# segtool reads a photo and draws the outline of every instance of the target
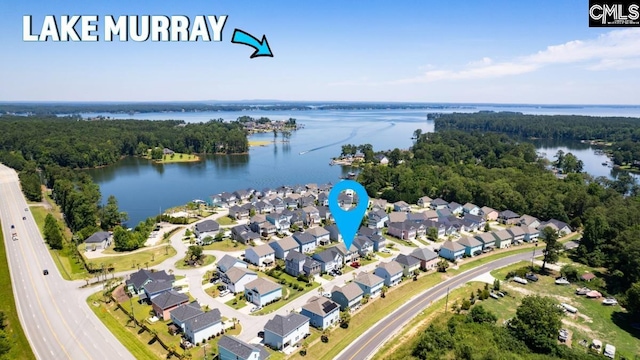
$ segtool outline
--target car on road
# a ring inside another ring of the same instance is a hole
[[[527,273],[525,276],[526,279],[531,281],[536,282],[539,280],[537,276],[535,274],[531,273]]]
[[[23,220],[26,220],[26,217],[23,217]]]
[[[256,306],[255,306],[249,311],[252,313],[256,312],[262,309],[262,307]]]
[[[11,228],[12,229],[16,228],[15,227],[12,223]]]
[[[28,212],[30,210],[28,208],[24,208],[26,209],[24,210]]]
[[[47,269],[44,269],[43,271],[43,275],[48,275],[49,273]]]

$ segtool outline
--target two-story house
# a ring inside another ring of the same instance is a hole
[[[384,285],[390,287],[399,284],[402,278],[403,273],[403,269],[401,265],[395,261],[388,262],[383,262],[378,265],[374,271],[374,274],[384,279]]]
[[[310,325],[322,330],[326,329],[338,323],[339,319],[340,306],[335,302],[325,297],[317,297],[317,296],[309,299],[307,303],[302,306],[301,315],[308,317],[310,320]]]
[[[363,290],[364,295],[368,295],[373,298],[378,296],[381,292],[382,288],[384,285],[384,279],[372,273],[364,272],[360,272],[353,281]]]
[[[275,252],[275,258],[280,259],[285,259],[289,252],[293,250],[299,250],[300,246],[293,237],[288,236],[278,240],[269,242],[269,244]]]
[[[275,349],[282,350],[299,343],[310,333],[309,330],[310,319],[303,315],[293,312],[285,316],[277,315],[272,319],[267,322],[264,328],[264,343],[269,346]]]
[[[248,301],[259,307],[263,307],[282,298],[282,286],[272,281],[259,277],[258,278],[246,284],[245,285],[245,296]]]
[[[321,271],[325,273],[331,272],[333,270],[342,268],[344,263],[344,259],[342,255],[334,246],[319,253],[313,254],[312,258],[317,261],[321,264]]]
[[[310,253],[314,252],[317,246],[316,238],[310,233],[306,232],[297,232],[292,235],[294,239],[299,245],[299,251],[303,253]]]
[[[297,251],[290,251],[285,259],[285,272],[292,276],[297,276],[301,274],[308,276],[319,274],[321,270],[321,265],[318,261],[314,260],[308,256]]]
[[[352,311],[358,309],[361,305],[361,301],[363,297],[364,293],[360,286],[354,282],[351,282],[341,287],[336,286],[332,289],[331,296],[332,300],[340,305],[340,310],[343,311],[347,310]]]

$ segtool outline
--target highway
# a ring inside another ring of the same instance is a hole
[[[25,211],[28,206],[20,189],[18,177],[14,170],[0,164],[0,216],[15,300],[20,321],[37,359],[134,359],[127,349],[113,336],[93,313],[86,303],[86,291],[79,291],[77,282],[68,282],[62,278],[50,255],[33,217],[30,211]],[[16,232],[18,236],[17,242],[12,240],[11,232]],[[50,272],[47,276],[43,275],[44,268]],[[16,229],[10,229],[13,223]]]
[[[412,319],[425,309],[433,302],[447,295],[447,287],[451,290],[481,275],[494,269],[506,266],[521,261],[527,261],[532,259],[532,252],[527,252],[506,257],[466,271],[439,284],[425,291],[412,299],[377,323],[371,328],[361,335],[338,355],[337,359],[342,360],[368,359],[372,357],[381,346],[396,334]],[[541,249],[535,253],[535,256],[543,255]]]

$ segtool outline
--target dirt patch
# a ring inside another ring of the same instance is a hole
[[[124,285],[119,285],[114,291],[113,289],[112,295],[116,300],[118,303],[122,303],[126,301],[129,301],[129,297],[126,293],[124,289]]]
[[[564,324],[573,327],[582,331],[590,335],[590,336],[594,336],[595,334],[590,328],[584,325],[581,325],[569,320],[570,319],[564,318],[562,320],[563,325]]]

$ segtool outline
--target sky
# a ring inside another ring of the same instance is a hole
[[[617,104],[640,105],[635,84],[640,83],[640,28],[588,28],[588,0],[503,0],[447,1],[415,0],[393,1],[299,1],[217,1],[116,0],[16,1],[0,0],[0,101],[199,101],[206,100],[363,101],[564,104]],[[103,19],[107,15],[187,15],[193,20],[197,15],[228,15],[220,42],[106,42],[102,36],[98,42],[23,42],[23,15],[32,15],[32,33],[39,35],[46,15],[99,15],[98,35],[104,31]],[[274,56],[250,58],[253,48],[230,42],[235,29],[240,29],[260,39],[265,34]]]

